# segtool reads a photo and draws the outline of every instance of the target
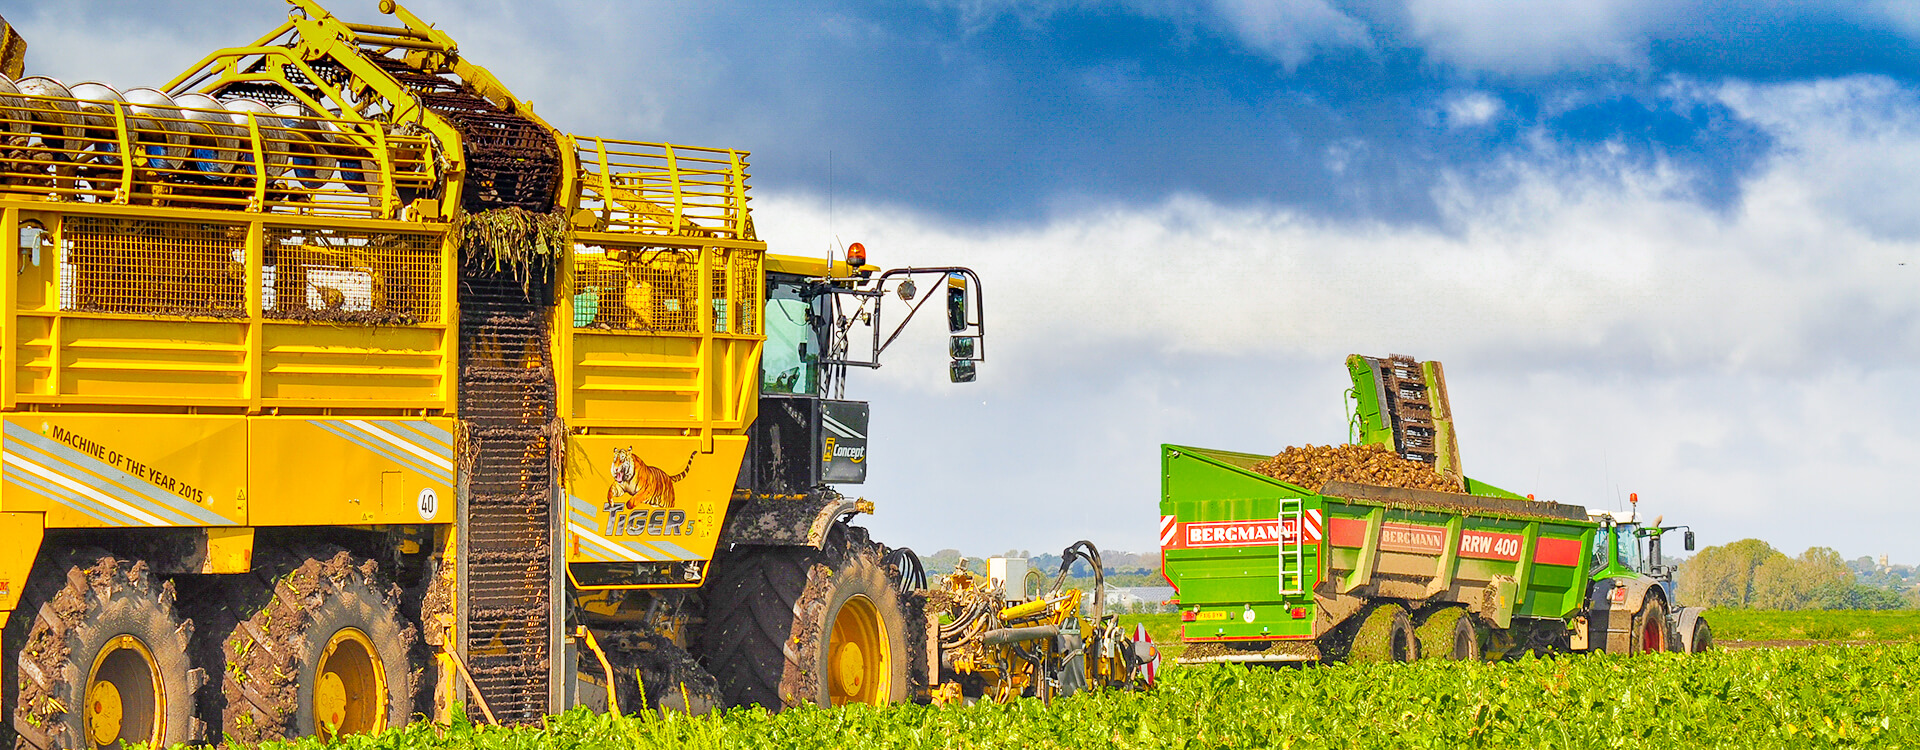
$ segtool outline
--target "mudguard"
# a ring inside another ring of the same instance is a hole
[[[1675,623],[1683,653],[1697,653],[1699,650],[1694,642],[1696,624],[1704,618],[1705,609],[1700,607],[1679,607],[1675,615]]]
[[[721,548],[731,545],[803,546],[819,549],[836,519],[858,513],[873,513],[873,504],[863,498],[848,498],[831,490],[819,490],[803,495],[753,493],[734,499],[718,541]]]

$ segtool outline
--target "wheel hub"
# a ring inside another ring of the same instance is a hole
[[[107,745],[113,743],[119,736],[122,720],[122,705],[119,691],[112,682],[101,681],[95,683],[89,688],[87,697],[88,711],[87,718],[90,738],[95,745]]]
[[[851,695],[860,693],[865,669],[865,659],[859,644],[851,641],[840,644],[834,657],[837,667],[834,677],[838,680],[840,692]]]
[[[831,626],[828,648],[829,699],[832,705],[855,703],[879,705],[885,702],[891,694],[889,636],[872,600],[863,595],[855,595],[842,604]]]
[[[89,674],[82,710],[85,737],[92,747],[108,747],[122,743],[157,743],[164,734],[165,697],[161,692],[161,682],[157,664],[145,644],[132,635],[120,635],[109,641],[100,651]]]
[[[385,676],[370,640],[365,633],[355,628],[346,628],[332,635],[318,662],[312,704],[316,733],[327,740],[342,735],[375,732],[386,727],[386,689]]]

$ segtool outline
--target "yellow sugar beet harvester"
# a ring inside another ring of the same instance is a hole
[[[866,477],[867,404],[838,398],[848,368],[878,366],[883,301],[944,298],[955,381],[970,380],[985,352],[978,277],[964,267],[881,271],[855,252],[849,262],[768,255],[751,222],[746,152],[569,135],[551,128],[441,32],[389,1],[390,26],[348,23],[307,0],[292,0],[291,19],[250,45],[217,51],[162,87],[123,89],[9,72],[0,82],[0,237],[18,238],[17,252],[0,253],[0,451],[0,594],[8,727],[34,748],[362,733],[456,710],[520,725],[575,704],[626,710],[929,700],[942,681],[939,633],[916,556],[875,542],[849,520],[873,506],[834,489]]]

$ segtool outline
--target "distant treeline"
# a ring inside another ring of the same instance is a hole
[[[1724,545],[1707,547],[1680,564],[1676,581],[1680,603],[1697,606],[1773,610],[1880,610],[1920,608],[1920,577],[1912,566],[1880,564],[1865,556],[1849,562],[1832,548],[1812,547],[1797,557],[1790,557],[1758,539],[1745,539]]]

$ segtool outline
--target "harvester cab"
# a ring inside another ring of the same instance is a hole
[[[854,242],[843,262],[773,256],[768,257],[760,406],[738,487],[757,493],[803,493],[829,485],[863,483],[867,474],[869,404],[845,398],[848,368],[878,369],[882,354],[897,341],[925,305],[936,299],[946,300],[951,381],[972,382],[986,351],[981,286],[976,272],[964,267],[881,269],[867,264],[865,247]],[[885,315],[891,297],[910,306],[895,324]]]

